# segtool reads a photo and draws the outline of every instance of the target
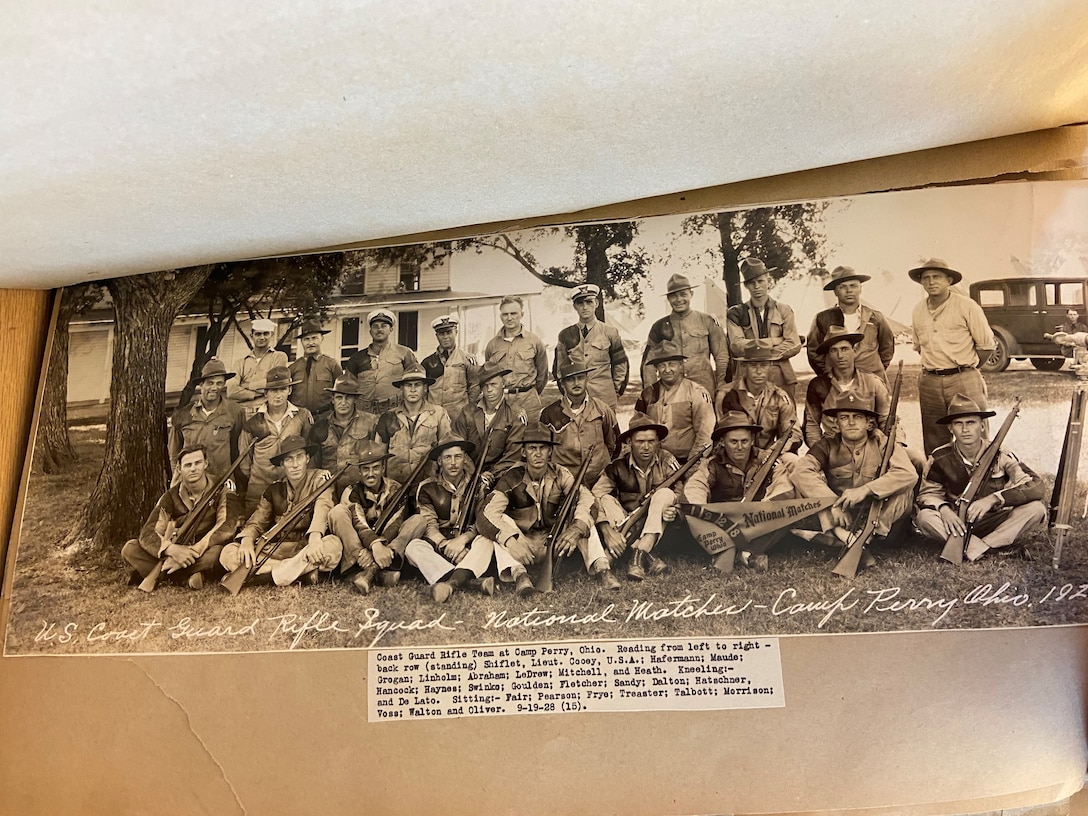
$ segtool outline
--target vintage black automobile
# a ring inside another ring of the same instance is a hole
[[[1077,309],[1083,320],[1088,289],[1088,278],[1042,278],[1023,277],[987,280],[971,284],[969,296],[982,306],[996,337],[996,350],[982,368],[986,373],[1006,370],[1011,359],[1029,359],[1035,368],[1046,371],[1058,371],[1066,361],[1062,348],[1043,336],[1060,328],[1066,319],[1066,312],[1071,308]]]

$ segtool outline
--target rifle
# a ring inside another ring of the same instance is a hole
[[[874,535],[880,512],[886,502],[875,500],[868,505],[864,523],[858,530],[853,530],[843,553],[832,572],[847,578],[855,577],[865,548]],[[887,471],[896,441],[897,408],[901,390],[903,361],[899,361],[890,401],[889,412],[883,431],[886,437],[881,463],[876,475],[877,479]],[[858,513],[854,525],[862,516]]]
[[[541,592],[552,592],[556,569],[558,565],[555,556],[555,542],[568,524],[576,506],[578,495],[593,455],[596,445],[592,445],[584,452],[582,462],[574,478],[573,487],[568,493],[546,538],[546,552],[544,564],[536,588]]]
[[[1070,413],[1064,442],[1050,504],[1050,514],[1051,526],[1055,534],[1052,561],[1052,568],[1059,569],[1064,540],[1071,528],[1069,522],[1076,485],[1076,481],[1086,408],[1088,408],[1088,392],[1078,389],[1073,392]]]
[[[658,486],[649,486],[634,509],[628,514],[618,532],[627,539],[633,537],[636,526],[646,515],[654,493],[660,489],[668,489],[683,479],[713,449],[713,443],[708,443],[697,455],[692,457],[675,472],[662,481]],[[632,542],[628,540],[628,545]]]
[[[475,470],[470,479],[463,496],[463,503],[459,512],[454,531],[455,537],[463,534],[469,523],[469,517],[472,512],[479,486],[481,482],[485,459],[494,429],[490,426],[486,431],[478,459],[474,462]]]
[[[212,485],[210,489],[204,493],[189,512],[183,526],[174,533],[174,543],[183,543],[187,541],[197,521],[200,514],[217,494],[259,440],[255,439],[239,455],[220,479]],[[167,558],[163,557],[144,578],[137,588],[148,593],[153,592],[166,562]]]
[[[949,537],[941,553],[940,557],[953,563],[962,563],[966,549],[970,540],[973,523],[967,521],[967,509],[988,477],[1001,445],[1020,409],[1021,398],[1017,397],[1012,408],[995,437],[983,451],[971,474],[968,482],[960,496],[954,502],[960,520],[964,523],[965,531],[962,537],[953,535]]]
[[[371,529],[380,536],[394,515],[402,506],[409,492],[430,460],[427,456],[423,456],[417,464],[407,479],[393,496]]]
[[[282,536],[291,529],[302,514],[309,510],[322,494],[334,488],[335,482],[353,463],[347,463],[304,497],[271,528],[260,536],[257,541],[257,556],[252,567],[247,567],[243,564],[224,577],[219,583],[235,597],[247,582],[271,557],[278,549],[282,542]]]

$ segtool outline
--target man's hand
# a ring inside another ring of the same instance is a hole
[[[320,548],[323,537],[322,533],[314,531],[309,533],[307,537],[308,546],[316,548]]]
[[[669,505],[662,510],[662,521],[666,523],[671,523],[675,521],[679,518],[679,508],[675,505]]]
[[[626,548],[626,541],[623,535],[609,523],[605,522],[600,525],[598,529],[601,535],[602,544],[608,553],[614,558],[619,557]]]
[[[556,554],[562,557],[567,555],[573,551],[577,545],[580,539],[586,536],[588,532],[581,521],[576,520],[562,533],[556,543]]]
[[[167,556],[164,560],[164,564],[162,570],[165,574],[171,574],[183,567],[174,558]]]
[[[948,530],[950,535],[961,537],[966,533],[965,525],[960,519],[958,515],[951,505],[944,505],[939,510],[940,516],[945,525]]]
[[[977,499],[969,504],[967,511],[967,517],[970,522],[974,523],[987,514],[998,508],[1001,502],[999,497],[994,494],[990,494]]]
[[[242,540],[239,548],[243,563],[246,568],[253,568],[256,558],[254,543],[253,538],[247,538]]]
[[[484,492],[489,491],[496,481],[494,475],[491,471],[487,470],[480,474],[480,484]]]
[[[378,539],[372,544],[372,555],[375,561],[380,568],[385,569],[389,567],[393,560],[393,550],[386,545],[382,540]]]
[[[463,533],[450,539],[445,540],[441,546],[442,552],[445,556],[455,564],[459,563],[467,554],[467,547],[474,535],[470,533]]]
[[[846,489],[838,498],[832,508],[837,507],[846,510],[853,508],[861,503],[872,494],[868,486],[862,486]]]
[[[170,544],[165,550],[165,554],[168,558],[168,562],[164,567],[164,571],[170,573],[175,571],[167,568],[170,566],[169,561],[171,560],[178,566],[174,568],[186,568],[192,565],[196,561],[197,557],[195,553],[191,547],[174,544]]]

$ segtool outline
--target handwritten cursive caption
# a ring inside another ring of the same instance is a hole
[[[368,721],[404,720],[517,714],[673,710],[698,710],[785,707],[780,654],[777,638],[741,639],[705,638],[548,644],[436,649],[375,649],[368,654]]]

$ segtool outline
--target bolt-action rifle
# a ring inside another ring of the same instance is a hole
[[[454,530],[455,537],[463,534],[471,522],[470,518],[473,514],[474,507],[481,482],[485,460],[494,428],[488,427],[477,460],[474,461],[475,469],[464,492],[462,505],[459,511]]]
[[[618,532],[627,540],[628,545],[631,544],[639,523],[647,514],[653,495],[658,489],[669,489],[682,480],[696,467],[713,448],[713,443],[708,443],[675,472],[667,477],[657,486],[649,486],[643,495],[639,498],[637,506],[626,516]]]
[[[1021,399],[1018,397],[998,432],[983,451],[971,473],[968,482],[960,496],[956,498],[954,504],[957,514],[964,526],[964,536],[953,535],[949,537],[940,557],[953,563],[962,563],[971,535],[973,523],[967,520],[967,510],[988,478],[999,451],[1000,447],[1020,409]]]
[[[582,462],[574,478],[573,486],[566,496],[546,539],[546,555],[541,573],[536,583],[536,588],[541,592],[552,592],[556,569],[558,564],[555,554],[556,541],[569,524],[577,504],[578,496],[597,445],[592,445],[584,452]],[[542,507],[545,497],[541,496]]]
[[[213,500],[218,498],[220,491],[248,455],[258,440],[255,439],[241,452],[228,469],[197,501],[187,515],[186,521],[175,532],[171,543],[191,546],[191,538],[197,522],[202,512]],[[149,593],[153,592],[165,566],[167,558],[163,557],[144,578],[138,588],[143,591]],[[164,539],[170,540],[169,530]]]
[[[1054,549],[1052,559],[1052,568],[1059,569],[1064,540],[1071,529],[1070,518],[1076,485],[1085,414],[1088,407],[1088,392],[1082,389],[1078,389],[1073,392],[1070,413],[1056,478],[1053,488],[1049,511],[1051,528],[1054,532]]]

